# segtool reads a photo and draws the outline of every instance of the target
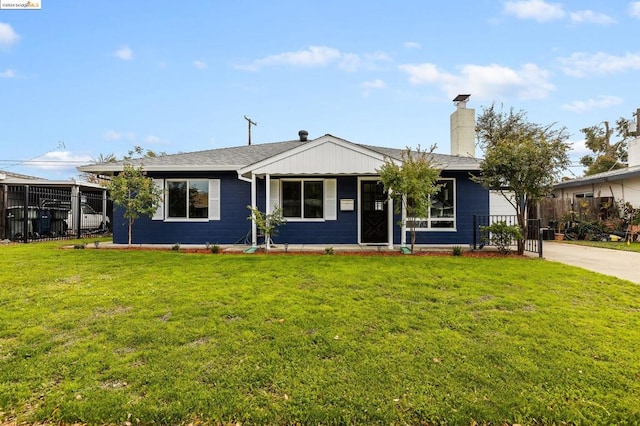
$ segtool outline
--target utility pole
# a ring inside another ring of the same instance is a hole
[[[247,119],[248,125],[248,145],[251,145],[251,127],[252,125],[257,126],[257,123],[252,121],[252,120],[245,115],[244,117],[246,121]]]

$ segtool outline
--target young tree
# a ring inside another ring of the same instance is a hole
[[[152,216],[159,206],[162,199],[162,189],[156,187],[152,179],[146,176],[142,166],[136,167],[125,163],[123,170],[106,185],[114,204],[124,209],[124,216],[128,221],[128,244],[132,245],[132,229],[134,221],[142,215]]]
[[[616,122],[615,133],[619,140],[612,144],[611,138],[615,129],[611,129],[608,121],[602,122],[604,129],[600,124],[581,129],[581,131],[585,136],[585,146],[594,153],[593,154],[584,156],[580,159],[580,163],[586,167],[585,176],[622,168],[628,157],[628,139],[632,136],[629,132],[629,120],[621,117]]]
[[[523,254],[525,240],[528,230],[527,222],[529,207],[546,196],[550,194],[554,183],[559,180],[561,172],[567,168],[570,163],[568,156],[569,146],[566,142],[568,135],[566,128],[553,129],[555,124],[543,125],[528,122],[524,111],[515,112],[512,108],[508,113],[496,110],[495,104],[488,108],[483,108],[483,112],[477,120],[476,131],[481,147],[485,154],[481,166],[481,174],[473,179],[487,188],[499,190],[516,211],[518,224],[522,234],[517,243],[518,254]]]
[[[277,227],[286,224],[286,219],[283,217],[281,208],[277,207],[269,214],[264,213],[258,209],[249,205],[247,208],[251,211],[251,215],[246,219],[255,221],[257,226],[263,234],[265,239],[265,247],[268,252],[271,247],[271,236],[277,236],[278,232]]]
[[[413,252],[416,239],[416,229],[419,223],[416,219],[428,217],[433,195],[437,193],[439,189],[437,182],[441,172],[434,166],[432,154],[435,148],[433,145],[429,151],[422,151],[419,145],[414,152],[409,148],[402,152],[400,165],[390,158],[385,158],[385,163],[378,171],[385,190],[394,200],[396,213],[400,213],[404,209],[406,213],[405,224],[409,226],[411,237],[411,251]]]

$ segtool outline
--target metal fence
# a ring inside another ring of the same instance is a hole
[[[111,219],[112,203],[107,197],[106,190],[83,191],[76,187],[49,187],[22,185],[3,185],[0,189],[1,196],[0,203],[0,237],[7,240],[26,242],[30,241],[72,238],[79,238],[110,233],[111,229]]]
[[[483,228],[494,223],[503,221],[510,226],[518,224],[516,215],[474,215],[474,224],[473,247],[475,249],[485,246],[491,246],[492,244],[489,231]],[[525,241],[524,250],[527,252],[535,253],[542,257],[543,243],[545,229],[541,227],[543,222],[539,219],[528,219],[527,234]]]

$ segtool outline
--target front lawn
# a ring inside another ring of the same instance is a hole
[[[640,285],[539,259],[400,256],[191,254],[171,251],[62,250],[57,243],[0,246],[0,421],[107,424],[207,424],[474,424],[638,424],[640,420]]]

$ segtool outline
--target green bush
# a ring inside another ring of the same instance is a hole
[[[454,246],[452,250],[453,257],[454,256],[461,256],[463,252],[463,248],[460,246]]]
[[[480,228],[483,233],[488,233],[488,235],[482,238],[483,242],[492,244],[497,248],[500,253],[506,254],[510,252],[510,247],[514,241],[521,240],[523,236],[518,225],[509,225],[504,221],[498,221],[488,226],[481,226]]]

